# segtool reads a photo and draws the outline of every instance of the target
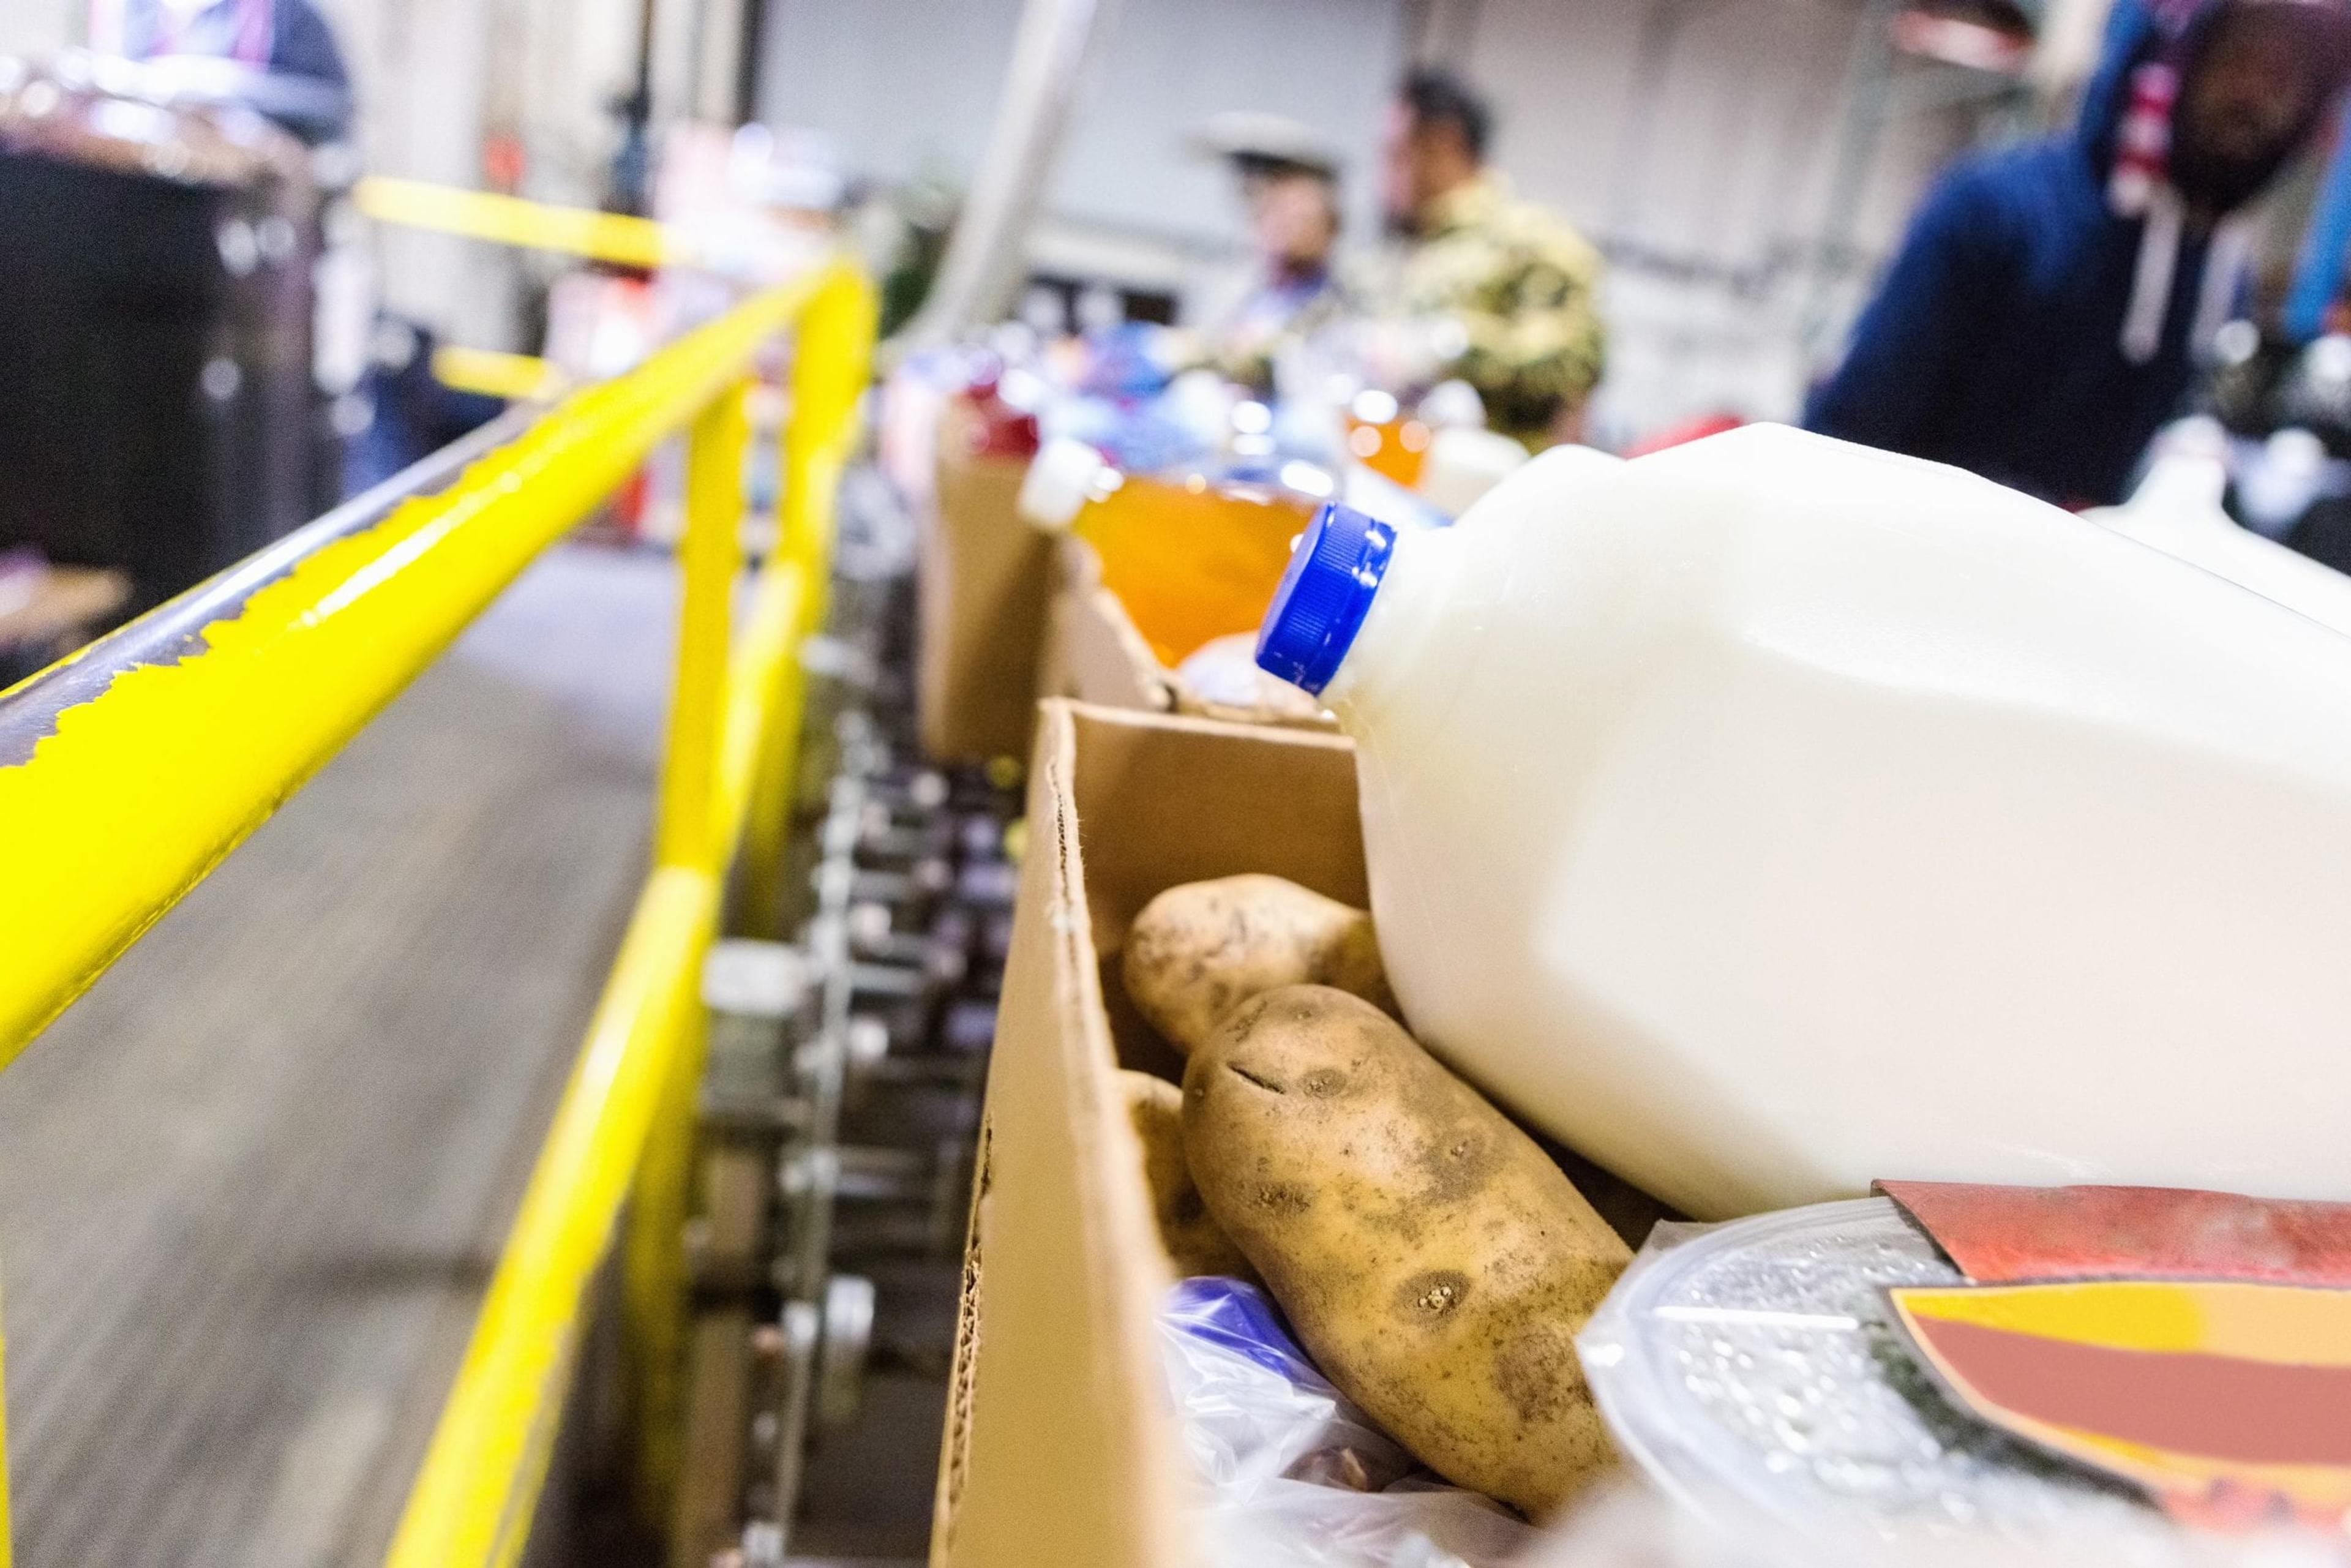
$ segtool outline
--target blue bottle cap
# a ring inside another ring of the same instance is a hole
[[[1391,553],[1395,533],[1387,524],[1334,501],[1322,507],[1298,544],[1261,627],[1255,660],[1260,667],[1311,694],[1320,694],[1342,664],[1378,590]]]

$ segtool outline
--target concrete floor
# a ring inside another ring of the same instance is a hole
[[[665,563],[585,548],[564,549],[537,567],[462,643],[120,963],[0,1080],[0,1268],[5,1268],[7,1414],[19,1563],[28,1568],[216,1563],[296,1568],[379,1560],[643,868],[674,588]]]

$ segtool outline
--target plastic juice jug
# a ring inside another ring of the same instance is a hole
[[[1401,535],[1342,507],[1318,515],[1267,615],[1259,664],[1320,695],[1354,740],[1374,908],[1393,984],[1417,1034],[1508,1107],[1686,1212],[1713,1218],[1861,1193],[1875,1177],[2182,1185],[2298,1197],[2351,1198],[2351,639],[2105,528],[1959,471],[1773,426],[1754,426],[1622,464],[1567,451],[1527,464],[1448,530]]]
[[[1434,433],[1430,426],[1416,418],[1405,416],[1394,395],[1374,389],[1358,393],[1348,406],[1345,422],[1347,450],[1368,468],[1408,489],[1416,486]]]
[[[1198,472],[1169,479],[1122,474],[1082,442],[1050,440],[1032,462],[1017,503],[1023,517],[1038,527],[1071,533],[1090,543],[1101,559],[1102,584],[1116,595],[1157,656],[1171,668],[1212,639],[1257,625],[1290,560],[1290,547],[1312,514],[1313,499],[1277,486],[1218,486]]]
[[[2226,434],[2215,420],[2200,416],[2179,422],[2162,434],[2147,474],[2126,505],[2085,514],[2128,537],[2204,569],[2345,633],[2351,633],[2351,577],[2237,524],[2221,506],[2228,480]]]

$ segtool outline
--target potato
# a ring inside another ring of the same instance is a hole
[[[1374,1006],[1333,988],[1298,985],[1269,991],[1240,1006],[1192,1054],[1186,1072],[1182,1124],[1188,1166],[1210,1213],[1256,1266],[1325,1375],[1433,1470],[1541,1518],[1613,1458],[1572,1341],[1629,1260],[1628,1249],[1532,1142]]]
[[[1314,983],[1350,992],[1393,1014],[1398,1010],[1384,973],[1369,915],[1277,876],[1245,874],[1176,886],[1155,897],[1133,922],[1122,956],[1123,984],[1140,1011],[1178,1051],[1188,1052],[1207,1037],[1227,1013],[1258,993],[1285,985]]]
[[[1224,1275],[1256,1281],[1257,1272],[1207,1210],[1186,1164],[1180,1118],[1183,1092],[1174,1083],[1146,1073],[1122,1070],[1118,1075],[1130,1119],[1144,1150],[1144,1171],[1162,1242],[1179,1276]]]

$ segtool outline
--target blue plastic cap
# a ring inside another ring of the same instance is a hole
[[[1320,694],[1343,661],[1379,588],[1395,538],[1393,528],[1373,517],[1333,501],[1322,507],[1296,547],[1261,627],[1255,660],[1261,668],[1312,694]]]

